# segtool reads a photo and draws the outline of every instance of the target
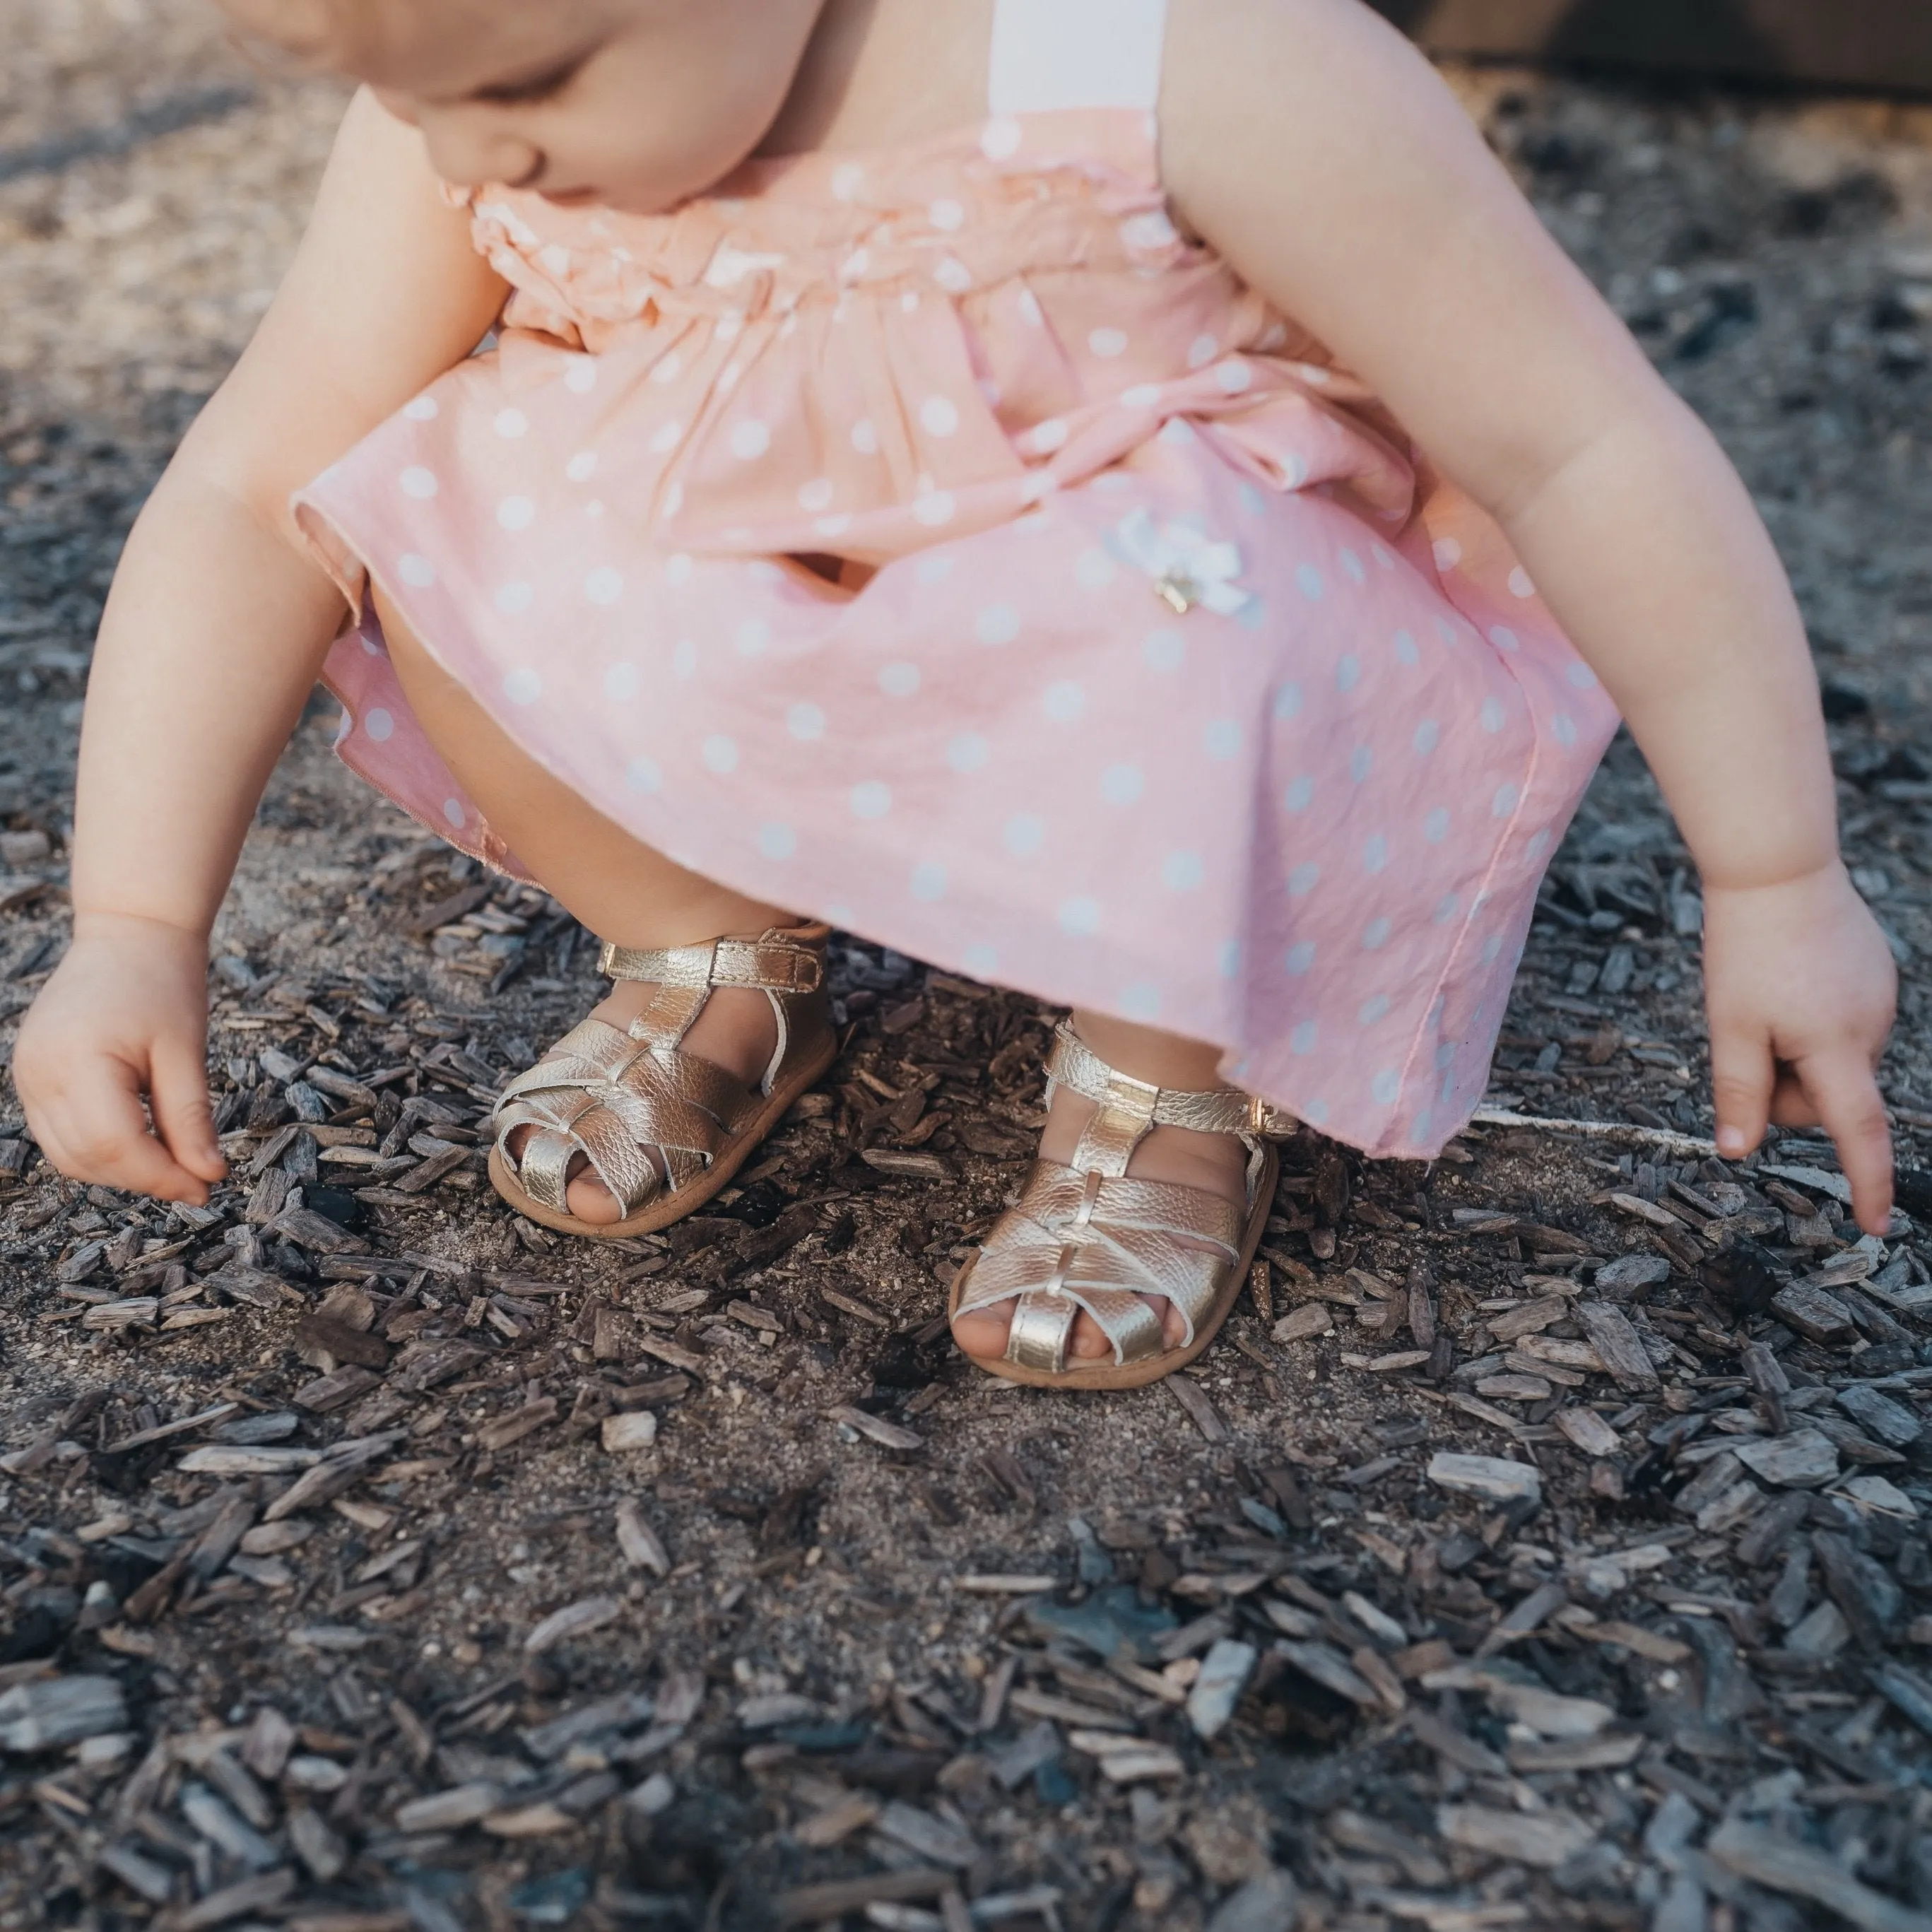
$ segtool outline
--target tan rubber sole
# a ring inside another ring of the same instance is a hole
[[[1058,1389],[1122,1390],[1142,1388],[1166,1378],[1198,1359],[1216,1338],[1245,1283],[1271,1210],[1280,1172],[1279,1153],[1271,1144],[1264,1148],[1265,1160],[1240,1259],[1231,1267],[1228,1280],[1216,1296],[1192,1343],[1138,1362],[1120,1366],[1104,1358],[1083,1367],[1070,1367],[1058,1374],[1012,1363],[1004,1358],[984,1358],[962,1350],[969,1363],[992,1376],[1027,1386]],[[976,1255],[962,1264],[949,1297],[948,1320],[956,1318],[970,1274],[978,1258]]]
[[[542,1205],[528,1196],[509,1170],[499,1148],[492,1144],[488,1170],[493,1188],[505,1202],[526,1218],[557,1232],[595,1240],[616,1240],[658,1232],[704,1208],[728,1185],[748,1157],[764,1142],[788,1108],[826,1072],[838,1056],[838,1041],[834,1032],[822,1052],[774,1090],[759,1112],[700,1178],[667,1195],[658,1196],[636,1214],[617,1222],[598,1226]]]

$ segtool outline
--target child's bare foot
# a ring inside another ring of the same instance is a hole
[[[776,1024],[770,1000],[762,990],[726,987],[716,988],[680,1044],[680,1051],[724,1068],[754,1088],[763,1080],[777,1046]],[[610,1226],[623,1217],[620,1204],[580,1154],[572,1161],[566,1197],[569,1214],[593,1226]],[[651,984],[620,981],[591,1016],[621,1030],[627,1028],[659,989]],[[508,1144],[512,1157],[519,1157],[532,1128],[521,1128],[511,1136]],[[662,1176],[663,1163],[655,1150],[646,1150],[646,1157]]]
[[[1232,1134],[1207,1133],[1162,1125],[1152,1130],[1136,1148],[1126,1168],[1129,1178],[1176,1183],[1218,1197],[1246,1210],[1247,1150]],[[1061,1087],[1055,1090],[1040,1146],[1042,1158],[1070,1166],[1082,1134],[1096,1111],[1094,1102]],[[1192,1060],[1175,1054],[1135,1054],[1124,1070],[1179,1088],[1204,1088],[1219,1084],[1210,1051],[1174,1040],[1172,1046],[1190,1050]],[[1015,1304],[1010,1302],[955,1318],[954,1336],[964,1352],[986,1359],[1004,1356]],[[1120,1035],[1129,1036],[1130,1049],[1144,1041],[1166,1042],[1168,1037],[1082,1016],[1078,1024],[1082,1038],[1118,1067],[1122,1064]],[[1112,1356],[1112,1347],[1097,1324],[1084,1312],[1077,1317],[1068,1348],[1069,1358],[1088,1360]],[[1165,1342],[1171,1348],[1183,1346],[1187,1330],[1180,1309],[1162,1298],[1143,1297],[1162,1318]]]

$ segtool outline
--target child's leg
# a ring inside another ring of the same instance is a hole
[[[498,833],[560,903],[598,936],[626,948],[660,949],[706,942],[722,936],[755,938],[770,928],[795,922],[790,913],[740,896],[680,867],[622,831],[520,749],[464,689],[430,657],[397,614],[379,596],[376,602],[398,679],[424,732]],[[763,1076],[777,1043],[772,1010],[764,992],[724,987],[715,992],[682,1042],[685,1050],[754,1084]],[[573,1178],[567,1196],[570,1213],[590,1222],[606,1224],[619,1218],[617,1203],[595,1176]],[[596,1014],[618,1028],[627,1027],[650,994],[650,988],[620,983]]]
[[[1204,1043],[1096,1014],[1079,1012],[1073,1015],[1075,1028],[1086,1046],[1120,1072],[1154,1084],[1184,1090],[1220,1086],[1219,1050]],[[1246,1149],[1232,1136],[1198,1133],[1184,1128],[1161,1126],[1154,1130],[1135,1150],[1127,1170],[1132,1178],[1179,1183],[1217,1196],[1238,1205],[1245,1204]],[[1096,1110],[1092,1102],[1060,1088],[1055,1094],[1040,1146],[1043,1158],[1070,1164],[1084,1126]],[[1011,1304],[958,1318],[953,1324],[956,1337],[967,1353],[995,1358],[1004,1353],[1012,1315]],[[1098,1327],[1084,1313],[1078,1318],[1070,1346],[1069,1355],[1088,1360],[1112,1354],[1110,1346]],[[1174,1304],[1150,1297],[1150,1304],[1162,1314],[1167,1343],[1177,1347],[1184,1340],[1186,1324]]]

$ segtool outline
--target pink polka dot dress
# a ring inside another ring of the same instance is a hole
[[[1155,138],[1164,0],[1000,0],[989,118],[952,136],[886,152],[753,161],[710,194],[655,217],[558,207],[508,191],[471,197],[476,244],[513,286],[496,346],[455,368],[298,496],[302,528],[364,616],[334,648],[326,676],[345,706],[341,756],[417,818],[496,866],[516,866],[412,719],[364,597],[372,578],[430,650],[522,748],[632,834],[704,875],[950,969],[1219,1044],[1229,1078],[1376,1156],[1431,1156],[1477,1105],[1542,873],[1617,723],[1612,707],[1488,519],[1438,477],[1366,388],[1168,218]]]

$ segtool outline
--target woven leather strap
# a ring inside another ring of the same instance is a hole
[[[1119,1106],[1124,1099],[1139,1102],[1132,1109],[1148,1126],[1174,1126],[1207,1133],[1232,1133],[1247,1139],[1293,1133],[1298,1124],[1292,1117],[1233,1086],[1196,1090],[1160,1088],[1118,1072],[1084,1044],[1067,1022],[1058,1029],[1046,1070],[1049,1080],[1102,1106]]]
[[[669,950],[630,950],[607,943],[600,952],[600,970],[608,979],[685,987],[729,987],[802,994],[818,991],[824,980],[824,956],[814,948],[769,938],[758,940],[724,939],[708,944]]]

